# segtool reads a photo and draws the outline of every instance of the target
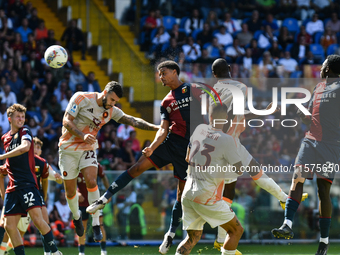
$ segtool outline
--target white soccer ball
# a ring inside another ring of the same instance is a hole
[[[67,61],[68,57],[68,55],[66,51],[62,46],[58,45],[51,45],[45,52],[44,57],[47,64],[53,68],[60,68],[64,66]]]

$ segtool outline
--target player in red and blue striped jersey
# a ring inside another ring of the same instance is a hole
[[[271,230],[274,236],[279,237],[291,238],[295,235],[292,230],[292,221],[300,203],[305,179],[312,179],[315,172],[317,176],[318,195],[320,200],[319,209],[320,216],[319,221],[321,235],[318,250],[316,255],[326,255],[330,243],[328,239],[331,220],[332,205],[330,197],[330,189],[334,177],[335,171],[340,166],[338,165],[340,154],[340,85],[340,55],[329,55],[322,65],[320,73],[320,77],[327,80],[318,84],[314,89],[312,97],[309,103],[309,111],[312,116],[305,116],[300,110],[298,113],[305,124],[311,124],[310,129],[303,140],[295,162],[295,170],[289,195],[286,203],[284,224],[279,228]]]
[[[21,216],[26,216],[28,211],[35,225],[42,234],[44,243],[48,245],[53,255],[60,255],[61,253],[56,247],[51,230],[47,223],[43,220],[41,208],[42,202],[38,188],[37,181],[35,174],[35,167],[33,142],[33,138],[29,129],[24,127],[26,108],[19,104],[14,104],[7,109],[7,115],[11,128],[9,132],[2,136],[2,140],[6,153],[0,155],[0,160],[6,160],[7,171],[10,178],[4,201],[5,228],[11,239],[14,249],[15,255],[24,255],[25,253],[20,234],[17,228]],[[3,232],[0,228],[0,237],[3,238]]]

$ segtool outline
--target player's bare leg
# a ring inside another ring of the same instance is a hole
[[[239,241],[241,238],[244,230],[241,224],[235,215],[235,217],[230,221],[220,226],[228,233],[228,235],[224,243],[223,247],[221,248],[222,254],[223,255],[231,254],[235,254]]]
[[[14,250],[17,255],[16,249],[24,250],[23,246],[22,239],[19,231],[17,227],[19,221],[21,217],[21,215],[14,215],[10,216],[6,216],[5,219],[5,227],[6,231],[11,239],[14,249]]]
[[[70,209],[73,215],[73,222],[75,226],[76,232],[79,237],[83,235],[84,233],[84,227],[82,223],[81,212],[79,209],[78,196],[77,191],[76,193],[77,185],[77,178],[70,180],[64,180],[64,185],[66,193],[66,198]]]
[[[88,213],[92,214],[98,211],[99,210],[104,208],[109,198],[110,198],[116,193],[120,190],[124,188],[129,182],[140,175],[144,172],[154,166],[153,165],[143,154],[138,161],[130,168],[119,176],[118,177],[111,185],[107,191],[100,198],[100,199],[90,205],[86,210]]]
[[[5,230],[4,224],[5,226],[4,213],[4,207],[1,214],[0,223],[0,239],[1,243],[0,250],[0,255],[4,255],[5,252],[7,248],[8,236]]]
[[[175,234],[177,227],[179,226],[182,215],[182,210],[181,199],[183,191],[185,184],[185,182],[181,180],[178,180],[177,191],[177,199],[173,207],[172,212],[172,216],[171,218],[169,231],[164,235],[164,238],[162,243],[159,248],[159,252],[162,254],[166,254],[169,250],[172,244]]]
[[[102,240],[100,244],[101,250],[101,255],[107,255],[106,246],[106,233],[103,222],[103,216],[102,216],[98,219],[100,219],[100,226],[103,236]]]
[[[50,251],[51,249],[52,254],[61,254],[61,253],[58,249],[53,238],[53,235],[50,226],[44,221],[42,211],[40,207],[36,207],[29,210],[30,218],[31,216],[32,221],[37,228],[40,232],[42,236],[43,240],[44,243],[49,246]],[[13,241],[11,237],[12,243]]]
[[[98,168],[93,166],[90,166],[85,168],[81,169],[82,174],[83,174],[85,180],[88,193],[88,198],[89,204],[91,204],[96,201],[99,200],[100,195],[97,183]],[[94,235],[94,240],[97,242],[101,241],[103,237],[102,234],[100,227],[99,217],[100,215],[100,211],[98,211],[93,214],[92,215],[92,224]]]
[[[197,243],[200,239],[203,231],[201,230],[187,230],[187,235],[185,239],[179,244],[175,255],[185,255],[190,254],[190,253],[192,249]]]
[[[303,177],[301,167],[295,167],[290,190],[285,209],[285,219],[282,226],[278,229],[276,228],[272,230],[272,234],[276,237],[280,238],[281,237],[287,238],[288,239],[293,238],[294,234],[292,230],[293,219],[301,201],[303,192],[303,185],[305,181],[305,178]]]
[[[85,248],[86,234],[82,235],[84,236],[79,237],[79,243],[78,247],[79,255],[84,255],[85,253]],[[84,228],[84,233],[86,233],[87,228],[87,224],[88,220],[84,220],[82,221]]]
[[[322,255],[327,254],[327,252],[329,245],[329,232],[331,221],[332,205],[331,201],[330,194],[331,183],[328,181],[324,179],[318,178],[317,181],[318,188],[319,204],[319,214],[320,214],[319,218],[320,234],[321,236],[319,242],[319,246],[316,255]]]

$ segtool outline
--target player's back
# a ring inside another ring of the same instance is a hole
[[[214,86],[214,88],[220,97],[223,104],[225,104],[228,108],[229,111],[232,107],[234,98],[232,92],[224,85],[231,85],[236,87],[242,91],[244,99],[244,106],[246,106],[247,90],[247,86],[244,84],[238,81],[230,79],[222,79],[224,80],[219,80]],[[245,120],[244,115],[236,115],[233,120],[233,123],[238,123],[231,125],[226,133],[232,136],[236,139],[239,139],[240,134],[245,130],[245,126],[241,123]],[[212,98],[209,98],[209,105],[212,106],[215,104]],[[240,100],[237,98],[235,98],[235,100]],[[222,87],[217,87],[217,86],[221,86]]]
[[[236,178],[239,176],[231,166],[241,160],[237,152],[235,141],[233,137],[224,133],[220,130],[215,130],[210,125],[200,124],[196,129],[190,139],[191,147],[187,181],[183,193],[183,197],[201,204],[213,204],[220,200],[221,200],[224,187],[224,180],[227,178]]]
[[[98,132],[101,128],[104,125],[112,119],[119,120],[124,114],[119,108],[113,107],[107,110],[97,104],[98,93],[84,92],[76,92],[72,97],[65,112],[71,115],[75,118],[73,122],[77,127],[78,129],[87,134],[91,134],[96,137]],[[73,135],[64,127],[62,129],[62,135],[59,141],[59,147],[65,150],[84,150],[95,150],[98,146],[98,144],[91,145],[86,143],[80,138]]]

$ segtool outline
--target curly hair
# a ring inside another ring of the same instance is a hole
[[[14,104],[8,108],[7,111],[7,116],[10,117],[12,116],[14,112],[21,112],[26,113],[26,109],[23,105],[19,104]]]
[[[176,70],[178,76],[180,73],[180,68],[178,64],[176,62],[168,60],[169,61],[165,61],[161,63],[157,66],[157,70],[159,70],[164,67],[172,70]]]
[[[327,56],[327,64],[330,70],[334,73],[340,75],[340,55],[336,55],[335,54]]]

